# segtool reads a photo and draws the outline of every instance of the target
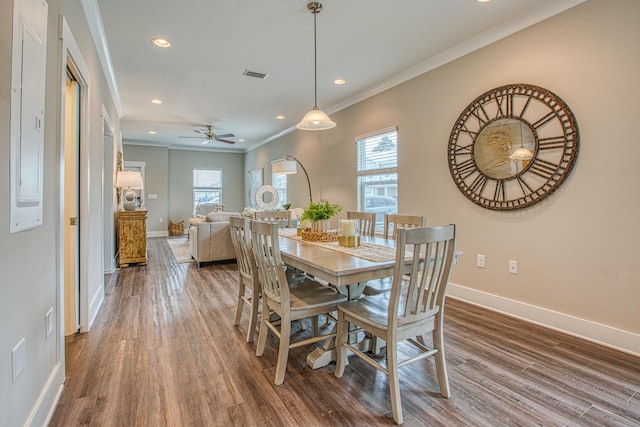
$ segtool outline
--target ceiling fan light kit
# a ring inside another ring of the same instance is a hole
[[[314,20],[314,108],[304,116],[301,122],[296,125],[297,128],[303,130],[321,130],[330,129],[336,126],[336,123],[331,120],[328,115],[319,109],[317,105],[317,34],[316,15],[322,11],[322,4],[318,2],[311,2],[307,4],[308,10],[313,14]]]

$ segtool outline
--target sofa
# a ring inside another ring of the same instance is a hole
[[[226,212],[209,212],[202,221],[191,225],[189,229],[189,238],[190,252],[192,257],[196,262],[199,269],[204,262],[218,261],[235,260],[236,256],[231,239],[229,216],[240,216],[240,213]]]

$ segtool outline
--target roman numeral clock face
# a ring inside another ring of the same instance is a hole
[[[478,205],[489,209],[502,211],[520,209],[533,205],[553,193],[568,176],[576,160],[579,146],[579,134],[575,117],[564,101],[551,92],[539,87],[523,84],[515,84],[497,88],[487,92],[476,99],[461,113],[451,132],[448,148],[449,169],[456,184],[465,196]]]

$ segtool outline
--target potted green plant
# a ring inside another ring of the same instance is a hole
[[[310,201],[300,218],[303,221],[310,221],[312,231],[324,231],[330,229],[330,218],[334,216],[342,210],[341,206],[337,204],[330,204],[327,200],[323,199],[317,202]]]
[[[289,210],[291,206],[291,203],[286,203],[281,206],[286,210]]]

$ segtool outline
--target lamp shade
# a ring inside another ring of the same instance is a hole
[[[527,148],[523,146],[521,146],[512,153],[509,157],[511,160],[515,160],[524,161],[529,160],[533,158],[533,153]]]
[[[297,173],[297,165],[295,160],[288,160],[282,159],[275,160],[271,162],[272,168],[272,174],[293,174]]]
[[[140,172],[134,171],[119,171],[117,174],[116,183],[116,187],[120,188],[124,188],[143,189],[143,183],[142,178]]]
[[[297,128],[303,130],[323,130],[330,129],[336,126],[336,123],[331,120],[326,113],[320,110],[316,106],[304,116],[301,122],[296,125]]]

